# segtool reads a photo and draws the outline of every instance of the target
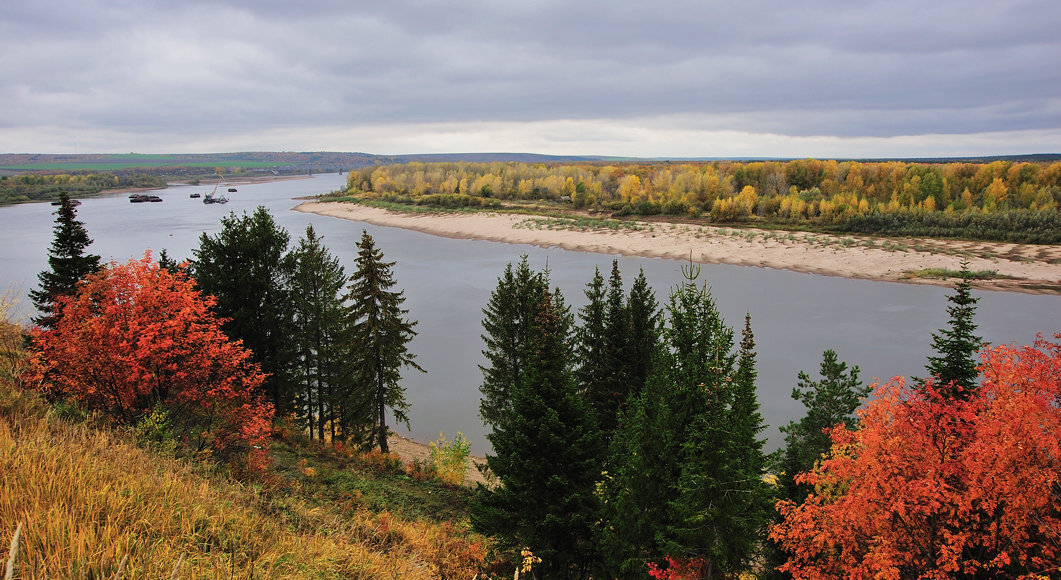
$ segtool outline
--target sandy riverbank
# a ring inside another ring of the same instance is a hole
[[[930,268],[960,269],[962,255],[968,255],[971,270],[993,270],[1008,278],[975,282],[977,288],[1035,293],[1056,293],[1061,291],[1061,247],[1001,243],[875,238],[786,232],[653,222],[633,222],[637,226],[623,229],[577,228],[560,220],[526,215],[487,213],[401,213],[349,203],[333,202],[309,202],[298,205],[297,210],[378,225],[408,229],[440,236],[564,248],[568,250],[685,260],[692,256],[693,261],[781,269],[825,275],[877,280],[952,285],[953,281],[917,278],[910,273]]]

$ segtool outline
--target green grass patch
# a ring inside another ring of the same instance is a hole
[[[956,270],[944,268],[929,268],[910,272],[912,277],[924,279],[938,279],[947,280],[953,278],[961,278],[963,274],[960,270]],[[973,280],[1015,279],[1015,277],[1001,274],[996,270],[977,270],[973,271],[969,271],[964,275]]]

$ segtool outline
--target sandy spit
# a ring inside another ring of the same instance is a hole
[[[916,239],[894,239],[787,232],[663,222],[635,222],[623,229],[577,228],[559,219],[526,215],[489,213],[404,213],[341,202],[307,202],[295,207],[298,211],[411,230],[440,236],[562,248],[577,251],[686,260],[691,258],[697,262],[781,269],[831,276],[952,286],[953,281],[914,278],[911,272],[932,268],[959,269],[963,254],[969,257],[971,270],[994,270],[1007,279],[974,282],[979,289],[1055,294],[1061,292],[1061,246],[1051,246]]]

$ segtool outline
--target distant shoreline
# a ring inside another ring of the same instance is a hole
[[[637,229],[574,228],[558,220],[529,215],[488,213],[403,213],[344,202],[304,202],[295,210],[384,226],[402,228],[438,236],[563,248],[576,251],[683,260],[692,259],[697,262],[759,267],[849,278],[952,286],[955,280],[916,277],[913,272],[931,269],[960,270],[962,257],[968,255],[970,271],[996,271],[1001,278],[973,281],[977,289],[1043,294],[1061,294],[1061,246],[918,239],[887,240],[880,238],[745,229],[675,223],[637,222]]]

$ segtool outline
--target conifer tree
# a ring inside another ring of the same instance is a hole
[[[746,314],[734,375],[723,380],[723,389],[731,391],[729,408],[703,414],[697,424],[701,433],[695,431],[687,444],[695,448],[683,466],[683,471],[678,483],[681,494],[674,504],[684,525],[674,545],[691,557],[703,559],[707,575],[711,578],[711,570],[735,572],[746,569],[755,561],[773,513],[773,493],[763,479],[766,461],[762,450],[765,440],[758,437],[765,428],[756,393],[756,355],[750,315]],[[725,441],[723,454],[713,457],[702,453],[693,442],[709,435]],[[712,426],[705,418],[719,423]],[[704,476],[714,472],[715,478]]]
[[[631,388],[628,397],[639,392],[644,387],[652,367],[652,357],[660,337],[660,309],[654,293],[642,268],[632,285],[627,305],[629,325],[627,344],[627,359],[629,366],[628,372]]]
[[[488,435],[495,454],[487,456],[487,464],[502,484],[492,490],[480,485],[472,507],[472,524],[478,531],[497,537],[504,548],[528,547],[542,559],[540,570],[549,578],[586,578],[595,565],[597,552],[591,533],[598,514],[595,484],[598,477],[602,446],[593,415],[585,400],[578,392],[568,359],[571,345],[569,315],[558,296],[546,291],[535,318],[528,357],[519,385],[511,394],[511,407],[502,414],[492,433]]]
[[[401,307],[405,300],[404,291],[391,290],[396,284],[392,271],[395,262],[385,262],[381,251],[376,248],[373,238],[365,230],[358,245],[357,270],[349,279],[348,292],[344,298],[350,306],[350,339],[347,345],[347,356],[352,360],[354,388],[343,405],[358,405],[366,396],[372,403],[375,420],[367,442],[369,446],[378,445],[382,452],[389,452],[386,409],[392,409],[396,421],[408,424],[408,404],[405,398],[405,389],[400,385],[401,369],[407,367],[426,373],[415,361],[415,355],[408,350],[408,343],[417,335],[413,329],[418,322],[407,318],[409,311]],[[354,431],[359,425],[344,423],[344,432]],[[346,416],[343,421],[351,421],[356,417]]]
[[[54,328],[58,322],[60,313],[55,304],[56,298],[60,296],[72,297],[76,292],[77,283],[87,275],[100,270],[100,256],[91,254],[85,254],[85,250],[92,242],[83,223],[77,220],[75,206],[66,192],[62,191],[59,195],[59,208],[55,213],[54,237],[49,252],[48,262],[50,269],[41,272],[38,276],[40,288],[30,291],[29,296],[40,315],[33,319],[34,323],[46,329]]]
[[[610,456],[614,471],[605,477],[602,540],[608,574],[626,577],[643,574],[648,562],[661,562],[665,556],[699,559],[719,572],[737,571],[750,554],[734,554],[733,541],[745,541],[743,536],[730,538],[736,528],[730,514],[714,506],[722,504],[740,477],[731,454],[736,456],[729,424],[735,366],[733,332],[722,319],[706,286],[696,287],[699,268],[691,264],[685,272],[687,281],[670,293],[661,344],[653,359],[653,370],[642,392],[633,399],[613,441]]]
[[[926,368],[932,376],[937,378],[937,385],[943,392],[959,398],[968,399],[970,392],[977,387],[976,381],[979,374],[977,368],[977,353],[982,345],[982,338],[974,334],[977,327],[973,319],[979,298],[971,296],[972,286],[968,268],[968,262],[963,260],[960,279],[954,286],[955,293],[947,298],[953,304],[946,309],[950,317],[948,327],[932,334],[932,348],[939,356],[930,356]]]
[[[294,252],[294,272],[292,278],[293,311],[296,334],[292,337],[295,343],[301,389],[299,396],[299,414],[311,436],[323,441],[327,431],[334,440],[336,436],[334,414],[337,394],[349,386],[349,371],[342,348],[347,336],[346,320],[342,294],[346,279],[343,267],[323,244],[310,224]],[[372,410],[366,403],[346,410],[351,413],[356,409]]]
[[[265,207],[259,206],[252,215],[236,216],[233,212],[221,220],[222,230],[213,236],[203,233],[200,237],[200,247],[192,251],[195,257],[191,262],[191,272],[202,291],[216,297],[215,313],[227,321],[222,328],[230,338],[243,341],[267,375],[264,389],[281,417],[293,410],[296,404],[297,383],[294,374],[293,328],[290,289],[290,281],[293,265],[288,249],[289,233],[275,222]]]
[[[813,380],[802,370],[798,375],[798,386],[792,390],[792,398],[802,402],[806,408],[806,415],[798,422],[791,422],[780,430],[785,434],[785,448],[781,454],[780,481],[782,497],[801,503],[811,489],[794,483],[795,474],[810,471],[818,460],[830,451],[832,441],[826,431],[842,423],[849,429],[857,428],[855,412],[871,390],[858,378],[860,370],[857,365],[849,369],[846,362],[839,361],[836,352],[830,349],[824,352],[820,368],[820,380]]]
[[[507,265],[494,290],[487,305],[483,310],[484,316],[482,323],[485,348],[482,352],[488,362],[487,366],[479,365],[483,375],[481,390],[480,416],[486,426],[496,426],[511,404],[512,393],[521,381],[529,354],[528,350],[535,315],[548,286],[548,280],[544,274],[532,272],[527,255],[523,255],[514,269],[511,263]]]
[[[594,276],[584,291],[588,304],[578,310],[580,323],[576,332],[577,369],[576,374],[580,389],[590,401],[595,402],[602,387],[598,384],[604,380],[601,372],[605,365],[604,341],[607,309],[605,302],[606,291],[604,279],[599,268],[595,268]]]
[[[601,373],[603,380],[594,406],[597,410],[601,428],[605,435],[609,440],[616,427],[620,410],[626,403],[630,392],[637,390],[632,383],[633,366],[637,360],[637,355],[631,351],[631,338],[630,313],[617,260],[613,260],[611,272],[609,277],[605,307],[605,325],[603,339],[603,366]]]

